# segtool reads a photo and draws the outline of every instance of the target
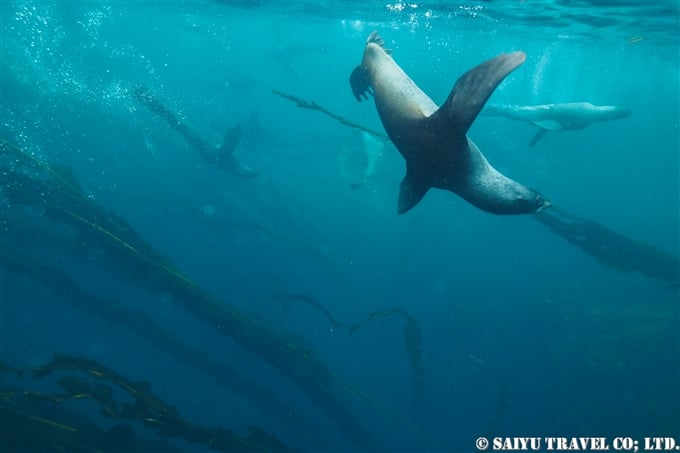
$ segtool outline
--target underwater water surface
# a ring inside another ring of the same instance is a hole
[[[673,437],[680,443],[680,350],[678,266],[680,243],[680,9],[676,1],[448,1],[444,2],[279,2],[257,1],[90,2],[0,1],[0,372],[0,450],[11,451],[135,451],[272,451],[475,451],[475,439],[510,436]],[[582,103],[626,109],[626,117],[546,133],[532,144],[540,125],[482,112],[467,134],[501,173],[541,192],[553,205],[538,215],[497,216],[478,209],[451,192],[433,189],[408,213],[396,214],[405,161],[387,138],[372,98],[358,104],[348,81],[373,30],[378,30],[395,61],[438,106],[444,103],[459,76],[500,53],[523,50],[527,59],[498,86],[486,105],[517,106]],[[47,443],[35,447],[14,426],[41,432]]]

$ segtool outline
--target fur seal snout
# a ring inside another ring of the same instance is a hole
[[[401,184],[397,211],[402,214],[414,207],[432,187],[452,191],[480,209],[496,214],[523,214],[537,212],[551,205],[538,192],[508,178],[492,167],[474,143],[466,137],[466,133],[496,87],[510,72],[523,63],[526,57],[522,51],[500,55],[477,66],[459,78],[445,103],[440,108],[419,88],[393,60],[376,31],[368,37],[361,64],[355,68],[350,77],[350,85],[356,100],[367,99],[369,94],[373,95],[376,107],[386,132],[406,161],[406,175]]]

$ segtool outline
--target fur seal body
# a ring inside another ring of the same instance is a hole
[[[549,104],[525,106],[517,105],[489,105],[485,107],[481,114],[488,116],[499,116],[530,123],[540,128],[531,141],[529,147],[533,145],[548,132],[583,129],[593,123],[608,121],[629,117],[632,113],[627,109],[617,106],[599,106],[586,102]]]
[[[523,63],[526,57],[522,52],[503,54],[472,69],[459,78],[445,103],[440,108],[412,81],[385,50],[383,40],[374,31],[368,38],[361,65],[356,67],[350,77],[350,84],[357,101],[373,93],[377,110],[387,134],[405,159],[406,174],[401,184],[398,205],[398,214],[405,213],[416,205],[431,187],[448,190],[457,194],[476,207],[494,214],[521,214],[537,212],[551,205],[538,192],[506,177],[491,166],[474,143],[465,136],[472,123],[496,87],[510,72]]]

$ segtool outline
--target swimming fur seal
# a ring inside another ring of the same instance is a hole
[[[189,145],[199,152],[207,162],[234,176],[245,179],[250,179],[258,176],[257,172],[252,169],[239,160],[233,153],[240,141],[242,133],[241,125],[238,124],[228,130],[220,146],[215,146],[205,141],[191,128],[158,99],[151,92],[146,86],[137,86],[132,93],[137,100],[145,105],[152,111],[166,120],[170,126],[183,136]]]
[[[527,122],[535,125],[540,128],[530,142],[529,147],[534,145],[548,132],[583,129],[593,123],[608,121],[625,118],[631,115],[630,110],[617,106],[599,106],[586,102],[551,104],[524,106],[518,105],[487,105],[480,114],[487,116],[500,116],[515,120]]]
[[[489,97],[505,76],[525,61],[526,55],[522,52],[503,54],[472,69],[459,78],[445,103],[439,108],[416,85],[393,60],[376,31],[368,37],[361,64],[354,69],[350,77],[350,85],[357,100],[368,99],[367,94],[372,93],[379,116],[388,135],[406,161],[406,174],[401,184],[398,203],[398,214],[405,213],[416,205],[431,187],[452,191],[482,210],[496,214],[520,214],[537,212],[551,205],[538,192],[506,177],[491,166],[474,143],[466,137],[466,133]]]
[[[351,146],[345,146],[341,148],[341,172],[352,190],[356,190],[366,184],[376,172],[377,164],[381,157],[383,151],[384,141],[373,136],[365,131],[359,133],[362,143]]]

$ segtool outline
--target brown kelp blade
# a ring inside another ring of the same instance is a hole
[[[212,359],[203,350],[191,347],[168,331],[161,328],[144,312],[128,308],[114,300],[100,297],[85,290],[66,274],[57,268],[40,262],[14,250],[0,239],[0,268],[26,276],[47,289],[62,300],[84,312],[99,316],[115,325],[124,326],[160,350],[164,351],[188,367],[201,371],[213,377],[218,385],[254,403],[277,419],[287,424],[286,430],[296,433],[296,437],[306,438],[305,444],[321,444],[320,440],[314,439],[314,433],[319,431],[293,409],[292,403],[284,402],[275,392],[248,378],[237,369],[223,362]],[[10,369],[0,362],[0,372]]]
[[[260,358],[296,384],[306,394],[358,444],[368,448],[376,448],[373,439],[337,395],[346,391],[346,386],[337,385],[335,377],[321,361],[304,353],[307,348],[295,348],[274,332],[256,322],[201,288],[149,244],[120,216],[99,206],[66,183],[50,167],[3,140],[0,144],[0,191],[14,204],[41,203],[45,208],[44,216],[53,221],[69,225],[77,231],[79,242],[103,249],[110,258],[106,269],[124,277],[152,291],[171,292],[188,313],[211,326],[220,334],[236,342],[242,348]]]
[[[191,422],[181,416],[176,408],[169,405],[154,394],[149,383],[145,381],[134,382],[124,376],[94,360],[57,353],[52,360],[41,366],[30,369],[34,378],[44,378],[56,372],[68,372],[75,373],[58,378],[57,384],[61,391],[57,393],[49,393],[38,391],[11,391],[2,393],[2,399],[6,401],[19,400],[26,397],[35,401],[47,401],[55,405],[71,400],[91,400],[98,404],[104,416],[123,422],[136,421],[166,437],[180,437],[190,442],[203,445],[217,451],[231,452],[235,451],[250,452],[281,452],[294,451],[283,444],[275,437],[258,428],[251,429],[248,435],[241,435],[228,428],[218,427],[206,427]],[[24,416],[34,421],[41,421],[44,427],[56,428],[74,434],[83,429],[35,415],[25,410]],[[114,397],[113,389],[106,381],[128,394],[128,401],[117,401]],[[26,370],[15,370],[19,376],[23,376]],[[98,447],[111,451],[105,443]],[[62,450],[55,445],[50,451]],[[14,422],[19,414],[14,413]]]
[[[610,268],[625,272],[631,272],[636,271],[650,278],[676,285],[680,282],[680,261],[678,257],[646,244],[628,238],[592,220],[582,219],[561,210],[552,208],[534,215],[533,218],[554,232]]]

